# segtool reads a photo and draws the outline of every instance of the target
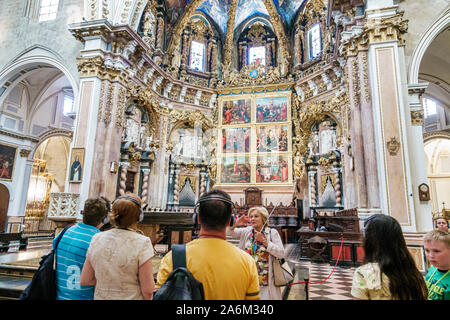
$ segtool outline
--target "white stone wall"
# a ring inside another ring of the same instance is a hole
[[[17,0],[11,1],[0,1],[0,46],[0,70],[2,70],[9,64],[30,48],[37,46],[45,48],[53,52],[59,59],[62,64],[65,65],[75,79],[79,79],[76,63],[76,58],[82,48],[82,44],[72,36],[68,30],[68,24],[82,21],[84,0],[68,0],[60,1],[57,18],[51,21],[39,22],[37,9],[36,0]]]

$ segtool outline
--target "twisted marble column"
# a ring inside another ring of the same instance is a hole
[[[143,180],[141,197],[143,206],[144,206],[147,204],[148,200],[148,187],[149,187],[148,183],[150,171],[149,169],[142,169],[143,176]]]
[[[336,175],[335,184],[335,191],[336,201],[336,205],[339,206],[342,204],[341,201],[341,185],[339,172],[338,172],[334,175]]]
[[[127,174],[129,163],[125,162],[121,163],[120,164],[121,169],[120,174],[119,193],[120,197],[121,196],[125,195],[126,186]]]

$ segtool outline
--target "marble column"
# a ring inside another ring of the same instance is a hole
[[[412,188],[410,149],[407,130],[409,115],[404,111],[408,110],[405,99],[407,93],[402,42],[401,37],[405,30],[405,23],[402,18],[402,13],[398,11],[398,6],[386,6],[387,2],[393,5],[392,1],[368,1],[366,13],[366,23],[369,45],[368,56],[369,76],[372,95],[377,164],[380,187],[380,204],[382,212],[393,217],[401,224],[403,231],[410,232],[417,232],[414,203],[414,194]]]
[[[127,173],[129,165],[129,163],[127,162],[121,162],[120,165],[120,173],[119,190],[119,194],[120,196],[124,196],[125,194],[127,177]]]

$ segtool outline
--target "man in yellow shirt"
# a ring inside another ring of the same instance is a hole
[[[250,255],[226,241],[226,228],[232,221],[232,202],[230,196],[224,191],[216,189],[202,195],[198,202],[198,221],[201,226],[198,239],[189,242],[186,246],[186,262],[187,268],[197,280],[203,284],[204,291],[206,300],[245,300],[260,299],[258,275],[255,262]],[[172,271],[172,253],[170,250],[162,260],[157,277],[156,290],[162,286]]]

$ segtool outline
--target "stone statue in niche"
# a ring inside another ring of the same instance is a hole
[[[321,131],[320,136],[320,152],[321,154],[325,154],[332,150],[336,149],[336,134],[335,130],[331,129],[329,129]]]
[[[314,155],[319,153],[319,137],[317,132],[314,132],[311,139],[308,144],[308,151],[309,155]]]
[[[322,194],[321,201],[322,206],[327,207],[332,207],[336,205],[336,199],[335,190],[332,183],[331,179],[332,178],[328,175],[326,179],[326,184],[324,190]]]
[[[155,19],[153,15],[150,11],[146,11],[144,15],[143,29],[143,33],[144,37],[143,36],[144,41],[148,44],[153,44],[155,39],[155,31],[154,33],[155,25]]]

